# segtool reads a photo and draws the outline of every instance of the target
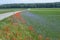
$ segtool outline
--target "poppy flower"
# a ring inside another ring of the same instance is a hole
[[[47,36],[46,40],[50,40]]]
[[[18,40],[15,38],[15,37],[11,39],[13,40]]]
[[[42,35],[38,35],[38,39],[41,40],[42,40]]]
[[[18,12],[14,15],[18,18],[21,18],[21,14],[22,13]]]
[[[28,29],[32,31],[33,31],[33,27],[31,26],[29,26]]]

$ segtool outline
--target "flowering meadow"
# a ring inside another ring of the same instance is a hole
[[[42,17],[40,16],[40,17],[37,16],[32,14],[29,14],[29,12],[26,12],[26,14],[24,14],[25,12],[16,12],[17,13],[1,21],[0,21],[0,40],[60,40],[59,36],[60,37],[59,33],[57,32],[55,33],[52,29],[49,29],[49,27],[46,26],[45,28],[44,21],[46,23],[47,21],[45,21],[44,19],[42,20]],[[43,26],[42,26],[43,23]],[[39,19],[39,18],[41,18]],[[23,14],[22,14],[23,13]],[[25,15],[25,16],[24,15]],[[31,18],[31,19],[30,19]],[[50,23],[50,22],[49,23]],[[41,24],[40,23],[41,23]],[[46,24],[47,25],[47,24]],[[50,25],[49,26],[50,26]],[[44,26],[44,27],[43,27]]]

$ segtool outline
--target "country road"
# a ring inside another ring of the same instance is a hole
[[[11,12],[0,14],[0,20],[2,20],[12,15],[16,14],[16,12],[22,12],[26,10],[27,11],[31,9],[26,9],[24,10],[13,12]]]
[[[0,14],[0,20],[2,20],[14,14],[16,12],[10,12],[8,13]]]

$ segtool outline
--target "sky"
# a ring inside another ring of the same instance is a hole
[[[6,4],[17,3],[47,3],[56,2],[60,2],[60,0],[0,0],[0,4]]]

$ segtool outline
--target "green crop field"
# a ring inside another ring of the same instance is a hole
[[[36,9],[32,8],[30,11],[33,13],[40,15],[60,15],[60,8],[34,8]]]
[[[3,40],[60,40],[60,8],[31,8],[31,10],[29,11],[24,11],[20,13],[22,14],[18,15],[19,16],[20,16],[18,19],[16,15],[14,15],[1,21],[0,22],[0,39]],[[12,9],[13,11],[15,10],[13,9]],[[10,12],[9,10],[8,12]],[[17,10],[18,10],[18,9],[17,8]],[[22,19],[21,20],[21,18],[22,18]]]

